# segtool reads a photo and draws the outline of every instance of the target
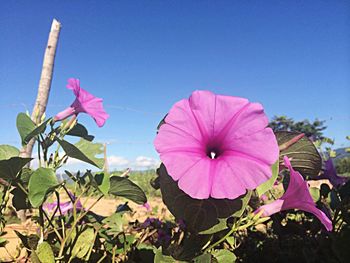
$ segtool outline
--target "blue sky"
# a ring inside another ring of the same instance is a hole
[[[336,147],[348,145],[344,137],[350,134],[350,3],[345,1],[178,1],[2,1],[0,5],[0,87],[1,91],[0,106],[2,113],[0,144],[20,144],[15,125],[15,119],[18,112],[32,109],[36,94],[44,51],[52,19],[57,18],[62,24],[47,115],[53,115],[71,103],[74,98],[72,93],[65,88],[67,79],[71,77],[80,78],[82,87],[104,100],[107,112],[112,116],[100,130],[88,116],[80,116],[79,120],[102,142],[109,142],[108,154],[123,161],[125,166],[135,166],[140,159],[152,161],[158,158],[153,146],[153,141],[157,124],[175,102],[190,95],[195,89],[207,89],[216,93],[246,97],[251,101],[261,102],[269,116],[286,115],[297,120],[317,118],[328,121],[326,135],[336,140]]]

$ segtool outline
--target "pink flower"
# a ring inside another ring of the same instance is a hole
[[[324,179],[328,179],[332,185],[336,188],[338,188],[342,185],[346,183],[347,179],[348,178],[344,177],[338,176],[332,160],[330,157],[326,162],[325,160],[325,170],[323,174],[323,175],[317,177],[316,179],[319,180]]]
[[[267,128],[268,120],[264,113],[262,105],[257,103],[250,103],[247,99],[236,97],[216,95],[208,91],[195,91],[189,99],[183,99],[174,105],[165,119],[165,123],[161,126],[154,142],[156,150],[160,153],[160,158],[164,164],[169,174],[178,184],[179,188],[193,198],[204,199],[211,197],[219,199],[223,198],[234,199],[245,193],[247,189],[254,189],[272,176],[271,166],[278,159],[279,151],[276,139],[272,130]]]
[[[308,185],[299,172],[295,171],[292,167],[290,162],[287,156],[284,156],[284,162],[285,166],[289,169],[290,173],[290,179],[289,183],[288,188],[284,194],[281,198],[269,204],[261,206],[255,213],[260,213],[258,212],[263,211],[262,216],[266,217],[278,212],[285,210],[294,209],[298,209],[314,214],[318,218],[328,231],[332,231],[332,223],[328,217],[321,210],[317,208],[312,198],[308,189]]]
[[[146,209],[148,213],[149,212],[151,211],[151,207],[149,203],[147,202],[142,205],[140,206]]]
[[[98,126],[102,127],[109,116],[105,111],[102,104],[102,99],[94,96],[82,88],[80,86],[80,82],[78,79],[70,78],[68,81],[67,88],[73,90],[74,94],[75,94],[76,98],[72,105],[56,115],[54,118],[55,121],[63,120],[73,115],[77,115],[82,112],[89,114],[95,121]]]
[[[60,209],[63,215],[67,214],[69,211],[73,211],[73,203],[70,201],[66,201],[68,202],[60,202]],[[51,202],[53,203],[48,203],[43,206],[47,211],[52,212],[56,210],[57,206],[57,202]],[[79,200],[76,205],[76,210],[79,211],[83,209],[82,205],[80,201],[81,200]]]

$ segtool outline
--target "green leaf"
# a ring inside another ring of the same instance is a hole
[[[12,179],[12,180],[16,178],[17,175],[26,164],[32,160],[32,158],[31,158],[11,157],[10,159],[6,160],[0,160],[0,178],[2,178],[6,180]]]
[[[36,128],[35,124],[27,114],[23,113],[19,113],[17,116],[16,125],[22,141],[22,145],[25,145],[24,139]]]
[[[103,152],[104,151],[99,148],[103,145],[101,144],[94,144],[82,139],[78,143],[74,145],[64,140],[57,138],[57,141],[62,147],[65,152],[69,157],[77,159],[102,169],[103,165],[103,158],[96,158],[95,155]]]
[[[320,196],[320,190],[316,187],[310,187],[309,190],[310,193],[314,202],[317,202],[319,200]]]
[[[271,170],[272,168],[272,174],[271,178],[262,184],[257,187],[256,190],[259,197],[261,196],[266,192],[272,188],[278,176],[279,172],[279,161],[277,161],[272,165]]]
[[[17,148],[9,145],[0,145],[0,160],[10,159],[12,157],[18,157],[20,152]]]
[[[123,217],[123,213],[115,213],[110,216],[104,219],[103,219],[102,223],[106,225],[107,225],[108,229],[107,231],[109,235],[119,234],[119,233],[123,231],[123,224],[127,223]]]
[[[225,199],[216,199],[212,198],[201,200],[192,198],[179,189],[178,185],[168,174],[163,163],[157,171],[157,172],[160,177],[161,190],[163,201],[166,205],[171,213],[175,216],[176,219],[184,219],[189,231],[197,233],[206,230],[219,223],[219,218],[227,218],[231,216],[240,216],[243,212],[249,200],[250,200],[251,192],[249,191],[245,194],[233,200]]]
[[[154,249],[155,255],[154,259],[154,263],[185,263],[185,261],[183,261],[175,260],[173,257],[169,256],[163,255],[162,250],[161,248],[157,249]]]
[[[27,144],[28,144],[31,139],[42,133],[46,130],[47,125],[52,119],[53,118],[49,118],[38,126],[27,135],[23,140],[24,143]]]
[[[3,247],[5,247],[8,242],[5,238],[1,238],[0,236],[0,248]]]
[[[208,235],[213,234],[219,232],[228,228],[227,225],[227,221],[226,217],[225,219],[220,219],[219,217],[219,223],[208,229],[203,231],[199,232],[199,234],[204,234]]]
[[[18,211],[23,209],[27,209],[31,208],[31,206],[27,195],[21,188],[17,187],[11,191],[12,196],[13,194],[12,200],[12,204],[14,208]]]
[[[75,243],[71,253],[71,257],[73,258],[77,257],[78,258],[83,259],[90,249],[90,247],[94,245],[94,243],[95,233],[93,228],[86,228],[85,230],[80,233],[78,233],[78,237]]]
[[[212,254],[217,260],[218,262],[223,263],[234,263],[236,261],[236,257],[235,254],[228,250],[224,249],[218,249],[220,250],[215,250]]]
[[[80,137],[86,140],[91,142],[94,138],[94,136],[88,134],[88,132],[86,128],[81,124],[78,123],[66,134],[72,136]]]
[[[312,141],[305,136],[304,136],[284,149],[280,151],[280,163],[283,163],[283,157],[288,156],[294,169],[301,173],[303,176],[313,178],[317,177],[321,169],[322,161],[320,156],[317,150]],[[280,131],[275,133],[279,146],[286,144],[302,134],[295,132]]]
[[[41,263],[41,262],[38,257],[35,251],[32,251],[31,255],[30,256],[30,262],[35,263]]]
[[[143,204],[147,202],[147,199],[145,194],[141,188],[137,185],[128,179],[128,178],[116,176],[112,176],[111,178],[110,176],[110,185],[109,194],[111,194],[119,197],[123,197],[128,199],[138,204]]]
[[[55,261],[54,254],[51,247],[49,243],[44,241],[45,242],[40,243],[37,248],[36,252],[37,256],[41,263],[54,263]]]
[[[110,187],[110,174],[108,173],[96,173],[94,177],[94,181],[95,181],[97,185],[96,184],[97,188],[105,195],[109,195],[108,194]]]
[[[193,259],[193,262],[196,263],[209,263],[213,262],[211,260],[211,254],[206,253],[204,254],[203,254]],[[220,263],[222,262],[220,261],[219,261]]]
[[[47,168],[40,168],[35,171],[34,172],[30,178],[28,188],[29,192],[28,196],[29,200],[33,207],[37,208],[38,207],[43,203],[47,195],[51,192],[59,185],[57,179],[56,175],[53,169]]]

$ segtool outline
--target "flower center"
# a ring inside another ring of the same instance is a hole
[[[214,159],[218,158],[221,153],[220,149],[216,147],[213,147],[207,146],[206,150],[206,154],[210,159]]]

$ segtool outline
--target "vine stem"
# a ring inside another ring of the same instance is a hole
[[[74,229],[77,224],[92,208],[102,199],[104,195],[101,195],[91,206],[82,213],[81,213],[77,219],[75,219],[69,231],[63,240],[63,241],[61,244],[60,250],[59,253],[58,258],[61,258],[63,253],[64,248],[67,241],[70,237],[73,232]],[[75,204],[74,205],[75,207]]]

